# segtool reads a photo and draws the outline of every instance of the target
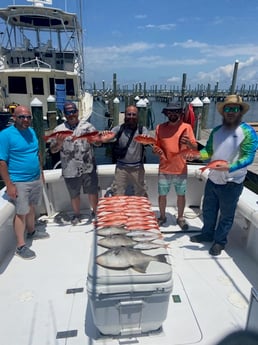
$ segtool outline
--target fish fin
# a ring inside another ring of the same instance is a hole
[[[140,273],[146,273],[146,270],[149,264],[149,262],[146,263],[138,264],[132,266],[133,269]]]
[[[158,254],[157,256],[156,254],[157,261],[160,262],[166,263],[170,265],[171,265],[167,260],[166,256],[168,255],[166,254]]]
[[[203,173],[206,169],[206,167],[203,167],[199,168],[199,170]]]

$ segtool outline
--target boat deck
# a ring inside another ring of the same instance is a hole
[[[74,227],[69,223],[57,224],[57,217],[43,218],[47,223],[42,222],[37,225],[39,231],[47,231],[50,235],[49,239],[29,243],[32,249],[36,251],[37,257],[30,261],[22,260],[10,252],[0,267],[0,290],[1,322],[0,343],[9,345],[46,344],[50,345],[97,344],[104,345],[115,344],[164,345],[197,344],[214,345],[227,334],[235,330],[245,329],[251,288],[258,285],[257,266],[245,252],[245,231],[236,225],[231,233],[228,246],[220,257],[211,257],[208,252],[210,244],[197,244],[190,242],[189,236],[200,229],[202,222],[199,209],[187,208],[185,214],[190,225],[188,232],[181,232],[175,222],[176,209],[170,206],[167,210],[167,223],[160,229],[169,245],[168,249],[172,266],[174,285],[169,304],[167,317],[160,331],[146,336],[124,337],[112,338],[100,335],[94,325],[89,305],[86,285],[89,257],[95,233],[91,221],[89,211],[85,211],[83,221]],[[157,213],[157,207],[153,208]]]

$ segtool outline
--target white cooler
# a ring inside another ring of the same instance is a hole
[[[115,336],[116,335],[138,335],[159,330],[163,322],[166,318],[169,301],[173,285],[171,265],[154,261],[151,261],[147,268],[146,273],[140,273],[131,268],[123,270],[116,270],[104,268],[95,263],[94,258],[108,249],[98,246],[92,249],[88,272],[87,283],[87,289],[93,320],[96,327],[102,334]],[[154,256],[158,254],[168,253],[166,249],[161,248],[159,249],[142,251],[143,253]]]

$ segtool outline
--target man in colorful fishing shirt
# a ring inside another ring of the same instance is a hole
[[[216,256],[221,254],[227,243],[227,237],[233,223],[236,208],[238,201],[243,189],[243,185],[247,172],[247,167],[253,162],[257,148],[257,135],[254,129],[242,120],[243,115],[249,110],[249,105],[242,101],[241,97],[237,95],[229,95],[224,102],[217,103],[217,110],[222,116],[222,124],[213,129],[209,137],[206,145],[200,152],[200,159],[213,161],[218,160],[218,164],[209,171],[208,178],[205,188],[203,204],[203,225],[201,234],[193,236],[189,239],[193,242],[213,242],[209,251],[210,255]],[[219,162],[220,159],[227,162]],[[218,214],[219,218],[217,223]]]

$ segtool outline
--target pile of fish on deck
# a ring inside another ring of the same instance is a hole
[[[164,240],[159,228],[155,214],[152,210],[150,201],[146,197],[132,196],[114,196],[108,197],[100,198],[98,205],[96,225],[97,245],[108,249],[103,253],[97,255],[96,260],[97,264],[106,268],[123,270],[124,269],[132,268],[141,273],[145,273],[148,266],[151,261],[156,261],[168,264],[166,257],[167,253],[152,255],[146,253],[147,250],[162,248],[167,248],[168,244]]]

